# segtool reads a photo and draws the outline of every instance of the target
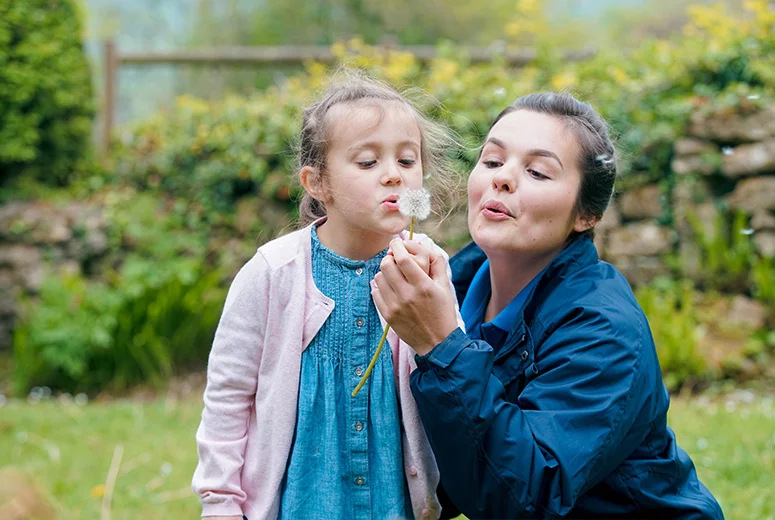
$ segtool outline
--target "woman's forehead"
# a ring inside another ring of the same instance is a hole
[[[568,162],[573,158],[578,157],[579,147],[576,137],[567,123],[557,117],[537,112],[526,110],[517,110],[506,115],[495,124],[488,135],[488,139],[485,143],[489,143],[503,147],[508,151],[518,152],[531,149],[541,149],[550,150]]]

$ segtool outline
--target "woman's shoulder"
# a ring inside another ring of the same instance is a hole
[[[612,265],[603,261],[597,261],[566,273],[555,283],[548,283],[545,291],[539,295],[538,318],[549,330],[564,324],[582,323],[592,321],[613,334],[637,337],[647,335],[647,319],[636,299],[628,280]]]

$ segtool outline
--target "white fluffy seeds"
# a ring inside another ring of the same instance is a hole
[[[424,220],[430,215],[431,207],[431,197],[429,192],[423,188],[416,190],[410,190],[401,195],[398,202],[400,212],[406,216],[415,218],[418,220]]]

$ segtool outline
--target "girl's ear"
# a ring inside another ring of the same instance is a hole
[[[305,191],[312,197],[320,201],[325,201],[325,193],[319,169],[311,166],[304,166],[299,173],[301,183]]]

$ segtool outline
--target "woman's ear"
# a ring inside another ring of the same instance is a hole
[[[304,166],[299,173],[300,181],[305,191],[312,197],[320,201],[325,202],[325,192],[319,168],[308,166]]]
[[[599,222],[600,218],[590,216],[586,216],[579,214],[576,218],[574,222],[573,230],[578,233],[584,232],[594,227]]]

